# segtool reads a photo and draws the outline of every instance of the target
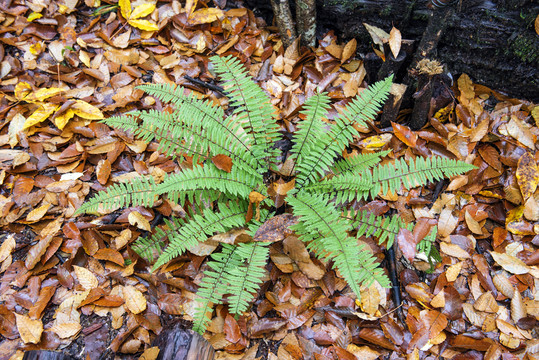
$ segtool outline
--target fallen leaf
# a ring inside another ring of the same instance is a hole
[[[0,262],[2,262],[8,258],[16,247],[16,243],[15,239],[14,234],[9,234],[2,240],[2,244],[0,246]]]
[[[509,255],[505,253],[500,253],[492,251],[490,253],[497,264],[503,267],[507,271],[514,274],[527,274],[531,269],[523,262],[519,259],[513,256]]]
[[[125,301],[125,305],[130,312],[134,314],[138,314],[146,310],[147,304],[146,299],[142,293],[137,289],[133,286],[129,285],[130,286],[124,286],[122,292],[123,290],[123,296]]]
[[[39,344],[43,330],[43,323],[39,320],[31,320],[28,316],[22,315],[15,313],[17,326],[21,339],[24,343],[28,343]]]
[[[192,13],[188,20],[190,24],[195,25],[210,23],[215,21],[224,17],[224,13],[221,9],[215,8],[204,8],[196,11]]]
[[[412,131],[407,127],[403,125],[398,124],[394,122],[390,122],[393,128],[395,136],[404,143],[408,146],[413,148],[417,145],[416,144],[418,137],[417,133],[416,133]]]
[[[219,154],[212,157],[212,161],[217,168],[224,171],[228,173],[230,173],[233,165],[232,160],[229,156],[221,154]]]
[[[139,358],[139,360],[156,360],[159,354],[160,350],[157,346],[153,346],[144,350],[144,351]]]
[[[525,152],[520,158],[518,162],[518,166],[516,172],[516,177],[521,190],[522,195],[525,201],[526,200],[533,195],[539,183],[539,168],[533,156],[529,152]]]
[[[401,46],[402,36],[400,32],[397,28],[393,27],[392,28],[390,32],[389,41],[389,43],[390,49],[392,53],[394,58],[397,58],[400,51]]]
[[[128,216],[128,220],[130,224],[139,228],[140,229],[147,231],[151,231],[151,226],[149,222],[142,214],[137,211],[131,211]]]
[[[343,63],[350,59],[355,53],[357,48],[357,40],[354,38],[348,42],[345,46],[342,53],[341,58],[341,63]]]
[[[82,287],[86,290],[91,290],[95,288],[99,285],[98,281],[96,277],[92,272],[85,268],[79,266],[73,265],[74,271],[77,278]]]

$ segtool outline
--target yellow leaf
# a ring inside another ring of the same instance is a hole
[[[131,211],[128,216],[128,220],[131,225],[136,226],[140,229],[148,231],[151,231],[151,226],[149,222],[143,215],[136,211]]]
[[[145,3],[138,6],[134,9],[133,10],[129,18],[129,20],[133,20],[141,18],[147,16],[152,13],[155,9],[155,4],[147,3]]]
[[[25,130],[45,120],[53,113],[54,113],[59,106],[54,104],[50,104],[44,103],[33,113],[26,120],[23,126],[22,130]]]
[[[217,8],[203,8],[192,13],[189,19],[189,21],[192,25],[196,25],[201,24],[210,23],[224,17],[224,14],[222,10]]]
[[[118,4],[120,8],[122,16],[126,19],[129,19],[131,15],[132,9],[130,0],[119,0],[119,2]]]
[[[81,324],[77,322],[67,322],[65,323],[59,323],[52,326],[50,330],[57,334],[61,339],[63,339],[68,338],[74,336],[79,333],[82,328]]]
[[[64,89],[58,88],[44,88],[29,94],[24,100],[28,102],[42,102],[46,99],[56,95],[62,92],[64,92]]]
[[[372,136],[367,138],[360,141],[359,146],[362,147],[369,149],[378,148],[382,147],[390,141],[392,136],[391,134],[381,134],[383,135]]]
[[[43,44],[40,42],[38,42],[30,46],[29,50],[32,55],[39,55],[43,50]]]
[[[123,289],[123,295],[127,309],[134,314],[139,314],[145,310],[147,305],[146,300],[144,296],[138,289],[133,286],[124,286]]]
[[[40,13],[36,12],[32,12],[28,17],[27,20],[28,22],[32,22],[32,21],[40,18],[44,16]]]
[[[26,221],[31,222],[39,221],[46,213],[49,208],[50,208],[50,204],[45,204],[33,210],[27,215],[26,220]]]
[[[74,265],[73,267],[78,280],[82,287],[86,290],[91,290],[98,287],[98,281],[94,274],[92,272],[85,268],[77,266]]]
[[[153,346],[155,347],[148,348],[143,352],[139,359],[140,360],[155,360],[157,357],[160,351],[160,350],[157,346]]]
[[[128,20],[128,23],[132,26],[145,31],[155,31],[159,30],[159,27],[155,24],[147,20]]]
[[[81,100],[77,100],[71,107],[75,114],[84,119],[97,120],[103,119],[104,117],[101,111],[96,107],[85,102]]]
[[[75,115],[75,111],[71,109],[67,109],[64,113],[58,116],[54,119],[55,125],[61,130],[65,127],[70,119]]]
[[[21,339],[25,343],[31,343],[36,344],[40,342],[41,335],[43,331],[43,325],[41,320],[31,320],[28,316],[22,315],[15,313],[16,319],[16,323]]]
[[[18,136],[19,132],[21,132],[24,124],[26,120],[22,114],[18,113],[11,119],[11,120],[9,124],[8,131],[8,135],[9,143],[11,147],[12,148],[18,144],[19,140]]]
[[[14,93],[15,97],[20,101],[24,99],[31,91],[32,93],[32,88],[30,84],[26,82],[20,82],[15,86]]]

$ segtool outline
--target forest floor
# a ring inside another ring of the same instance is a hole
[[[369,77],[362,61],[356,57],[356,43],[340,44],[330,32],[314,50],[294,45],[284,51],[277,33],[245,8],[223,9],[208,7],[201,1],[132,2],[130,12],[126,0],[94,8],[95,0],[14,1],[0,3],[0,337],[0,360],[21,359],[24,351],[39,349],[61,350],[79,359],[154,359],[156,352],[151,344],[156,335],[175,320],[192,320],[193,302],[206,257],[217,245],[181,256],[156,273],[128,245],[155,225],[154,219],[181,212],[181,207],[164,200],[157,208],[134,207],[99,216],[74,215],[75,210],[96,191],[140,175],[164,176],[187,165],[158,153],[156,147],[97,121],[137,109],[167,109],[135,87],[144,83],[178,83],[201,97],[226,105],[227,99],[203,84],[216,82],[208,66],[210,56],[231,54],[240,58],[256,81],[270,95],[283,133],[293,133],[301,117],[297,115],[306,98],[318,91],[326,91],[332,100],[329,122],[341,107],[367,87]],[[473,163],[477,169],[442,183],[386,195],[367,205],[375,214],[399,213],[404,221],[437,224],[440,261],[433,268],[419,257],[410,264],[400,252],[409,244],[398,242],[397,264],[403,302],[398,308],[389,290],[375,285],[365,289],[360,303],[330,265],[301,255],[306,251],[301,242],[285,250],[281,242],[272,243],[267,277],[250,312],[236,319],[219,305],[204,336],[217,351],[217,359],[539,359],[539,171],[539,107],[472,83],[468,76],[460,73],[453,86],[443,90],[453,96],[446,107],[438,108],[423,129],[413,132],[404,124],[410,109],[403,109],[392,129],[378,129],[376,118],[347,149],[356,153],[391,149],[386,161],[438,155]],[[385,266],[385,253],[374,239],[362,239]],[[138,221],[131,221],[130,213],[137,213]]]

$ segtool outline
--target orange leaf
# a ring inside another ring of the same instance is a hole
[[[125,266],[125,262],[123,256],[116,250],[109,248],[102,248],[97,251],[94,255],[95,258],[99,260],[110,261],[118,265],[123,267]]]
[[[22,315],[15,313],[17,326],[21,339],[25,343],[31,343],[36,344],[40,342],[42,331],[43,333],[43,325],[41,320],[31,320],[28,316]]]
[[[225,16],[224,15],[223,11],[217,8],[203,8],[192,13],[189,19],[189,24],[195,25],[209,23],[213,22]]]
[[[393,122],[391,122],[396,137],[408,146],[412,148],[416,146],[418,135],[407,127]]]
[[[228,173],[230,173],[232,168],[232,159],[228,156],[223,154],[219,154],[217,155],[212,157],[212,161],[216,167]]]

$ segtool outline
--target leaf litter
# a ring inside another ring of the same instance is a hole
[[[150,265],[130,251],[128,244],[152,227],[155,219],[185,213],[189,209],[160,199],[153,209],[139,207],[73,218],[72,214],[90,194],[115,182],[143,175],[171,173],[190,165],[190,159],[178,162],[159,153],[155,144],[144,145],[127,133],[112,129],[96,120],[127,111],[150,108],[171,111],[134,87],[146,82],[180,84],[215,103],[226,104],[227,99],[186,77],[212,82],[214,78],[207,66],[210,53],[237,55],[248,67],[251,74],[270,95],[284,133],[294,133],[305,98],[325,90],[334,101],[330,116],[368,85],[364,63],[355,57],[356,39],[341,45],[333,33],[327,33],[315,50],[300,47],[297,41],[284,52],[279,38],[248,10],[213,8],[203,1],[171,2],[119,1],[119,6],[99,9],[93,0],[52,2],[26,1],[2,10],[3,32],[0,45],[0,236],[0,353],[19,358],[24,350],[66,348],[69,354],[86,343],[86,358],[95,359],[109,347],[127,358],[155,359],[159,350],[150,344],[169,318],[191,318],[200,270],[214,246],[199,255],[187,253],[158,274],[149,274]],[[402,157],[441,155],[471,161],[478,169],[454,179],[436,199],[434,185],[388,195],[369,207],[379,215],[399,212],[407,222],[429,219],[429,227],[437,225],[441,261],[433,267],[415,247],[421,235],[404,232],[397,237],[398,272],[403,299],[401,319],[389,290],[373,286],[365,288],[361,303],[356,303],[342,278],[328,265],[314,258],[288,229],[295,220],[286,214],[275,218],[255,235],[255,240],[271,242],[268,276],[250,313],[236,319],[219,306],[205,336],[217,351],[217,358],[364,359],[391,358],[497,359],[538,358],[539,282],[539,233],[538,106],[502,95],[473,82],[464,73],[454,86],[454,103],[437,110],[422,131],[413,131],[403,124],[392,123],[394,131],[361,129],[362,136],[350,143],[350,152],[361,153],[390,149],[389,162]],[[366,25],[381,47],[387,41],[394,57],[400,51],[401,35],[396,27],[389,32]],[[282,205],[294,184],[289,182],[286,162],[269,193]],[[231,161],[224,154],[211,160],[224,170],[230,172]],[[384,253],[371,239],[362,239],[382,260]],[[254,195],[252,217],[256,217],[258,199]],[[233,236],[231,241],[241,241],[243,234]],[[94,337],[110,340],[88,341]]]

